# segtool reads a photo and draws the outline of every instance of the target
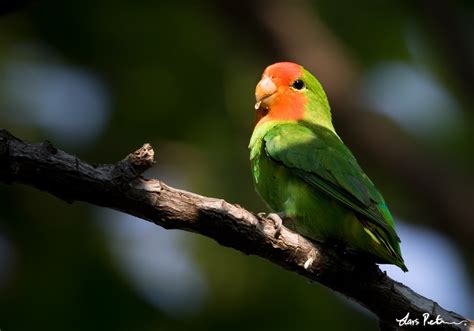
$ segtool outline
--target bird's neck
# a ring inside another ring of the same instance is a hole
[[[331,117],[330,108],[326,98],[321,98],[315,95],[311,95],[308,97],[297,94],[290,94],[286,95],[279,95],[274,98],[267,108],[262,108],[257,110],[257,115],[256,128],[257,128],[269,122],[277,123],[278,122],[294,122],[303,121],[327,128],[336,134]]]
[[[310,110],[306,111],[303,120],[312,124],[322,127],[326,128],[338,136],[333,125],[330,110],[326,107],[321,106],[319,107],[314,107]]]

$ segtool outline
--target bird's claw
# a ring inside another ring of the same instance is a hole
[[[304,269],[307,270],[309,269],[314,261],[314,258],[310,257],[309,257],[304,264]]]
[[[270,213],[266,215],[264,214],[266,213],[258,213],[257,215],[262,218],[268,219],[272,221],[273,221],[275,230],[274,236],[276,237],[274,238],[278,238],[281,233],[282,225],[283,227],[283,222],[282,218],[279,214],[275,213]]]
[[[317,255],[315,251],[313,250],[312,250],[308,253],[307,258],[307,259],[304,264],[304,269],[307,270],[311,267],[316,258]]]

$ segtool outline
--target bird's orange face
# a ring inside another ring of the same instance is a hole
[[[265,70],[259,83],[257,84],[255,93],[256,97],[256,102],[255,107],[257,114],[257,126],[269,120],[297,120],[303,118],[304,108],[306,98],[300,91],[305,87],[300,78],[303,74],[301,66],[290,62],[280,62],[269,66]]]

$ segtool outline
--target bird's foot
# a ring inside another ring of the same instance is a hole
[[[316,258],[316,252],[313,250],[312,250],[308,253],[307,258],[307,259],[304,264],[304,269],[307,270],[311,267]]]
[[[266,214],[262,212],[257,214],[259,217],[273,221],[275,230],[274,234],[275,238],[278,238],[281,233],[281,231],[283,224],[283,220],[282,218],[284,217],[283,213],[272,213]]]

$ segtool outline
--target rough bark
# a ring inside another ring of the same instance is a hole
[[[466,319],[458,314],[443,309],[435,302],[421,296],[402,284],[391,279],[374,264],[350,258],[309,240],[286,228],[282,228],[280,235],[276,237],[273,221],[261,218],[237,205],[228,203],[221,199],[210,198],[170,187],[159,180],[143,178],[140,174],[153,165],[154,151],[148,143],[115,165],[93,165],[82,161],[76,157],[57,149],[48,141],[38,144],[25,143],[5,130],[0,130],[0,182],[7,184],[18,182],[46,191],[68,202],[85,201],[95,205],[111,208],[142,218],[168,229],[179,229],[194,232],[212,238],[222,245],[236,249],[246,254],[257,255],[291,271],[296,272],[309,279],[320,283],[356,301],[374,313],[385,328],[391,327],[399,330],[397,320],[409,313],[412,319],[418,318],[422,325],[423,313],[429,313],[433,320],[438,315],[446,322],[455,322],[459,325],[445,324],[429,329],[458,330],[468,330]],[[308,259],[312,260],[308,267]]]

